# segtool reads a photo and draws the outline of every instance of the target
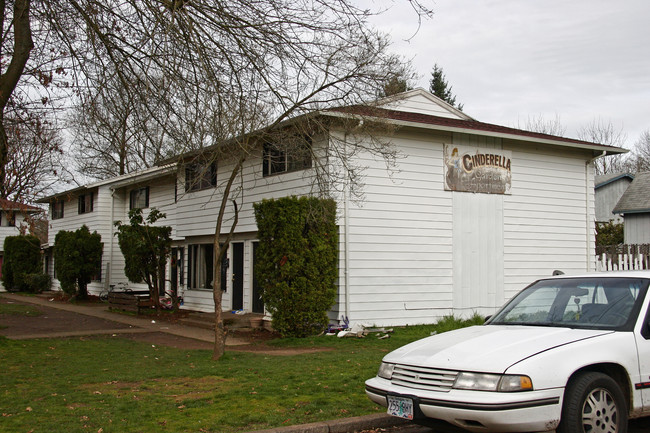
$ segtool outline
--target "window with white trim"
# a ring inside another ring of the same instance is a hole
[[[147,186],[145,187],[138,188],[130,191],[129,204],[129,209],[139,208],[142,209],[149,207],[149,187]]]

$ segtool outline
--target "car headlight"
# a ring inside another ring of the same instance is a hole
[[[394,364],[393,364],[382,362],[379,368],[379,370],[377,376],[386,379],[391,380],[394,368]]]
[[[508,392],[528,391],[533,389],[532,382],[528,376],[520,375],[504,375],[464,372],[460,372],[452,388],[459,389],[485,391]]]

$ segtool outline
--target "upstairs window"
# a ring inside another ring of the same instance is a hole
[[[263,150],[263,176],[267,176],[282,173],[303,170],[312,167],[311,144],[311,139],[307,137],[301,137],[299,138],[289,138],[281,143],[265,143]]]
[[[217,167],[216,162],[201,163],[196,162],[188,164],[185,169],[185,191],[197,191],[216,187],[217,183]]]
[[[130,209],[138,208],[143,209],[149,207],[149,186],[145,187],[139,188],[130,191],[129,208]]]
[[[79,195],[78,200],[78,214],[88,213],[93,211],[93,193],[88,193],[86,194]]]
[[[12,211],[6,211],[8,212],[4,212],[0,213],[2,226],[11,227],[15,227],[15,213]]]
[[[51,203],[52,217],[53,220],[58,219],[60,219],[64,217],[64,202],[60,201]]]

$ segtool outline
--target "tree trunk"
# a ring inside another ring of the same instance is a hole
[[[222,266],[222,261],[217,260],[215,264],[215,270],[214,275],[219,276],[218,281],[215,277],[213,284],[214,286],[213,297],[215,308],[214,312],[215,326],[215,339],[212,359],[217,360],[221,358],[225,352],[226,334],[222,314],[222,302],[223,292],[220,286]]]
[[[222,199],[216,224],[213,243],[214,252],[213,279],[213,297],[215,308],[214,316],[215,318],[215,341],[212,359],[217,360],[221,358],[225,352],[226,334],[222,316],[222,301],[223,291],[221,285],[221,276],[223,260],[224,260],[233,234],[238,221],[239,214],[237,204],[233,200],[234,210],[234,219],[227,237],[223,244],[220,243],[221,228],[232,185],[240,170],[245,160],[245,155],[242,155],[233,169],[222,193]]]
[[[33,43],[30,24],[30,0],[15,0],[13,13],[14,17],[13,23],[14,27],[14,52],[9,64],[4,72],[0,77],[0,121],[4,122],[4,111],[23,73],[24,69],[34,45]],[[0,183],[3,187],[0,190],[0,197],[5,198],[6,192],[4,186],[6,182],[6,165],[8,161],[8,137],[3,123],[0,126]],[[0,2],[2,18],[3,23],[6,16],[6,4],[4,0]]]

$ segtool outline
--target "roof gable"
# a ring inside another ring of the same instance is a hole
[[[650,212],[650,172],[645,172],[643,173],[637,173],[634,179],[621,197],[613,210],[613,213],[623,214],[628,213],[643,213]]]
[[[472,120],[472,118],[440,98],[421,88],[420,88],[387,97],[377,101],[377,107],[389,110],[408,112],[454,119]]]

